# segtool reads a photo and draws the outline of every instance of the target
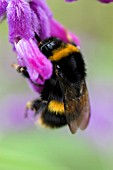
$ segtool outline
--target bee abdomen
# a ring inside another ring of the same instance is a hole
[[[42,113],[41,117],[39,121],[39,123],[47,127],[54,128],[56,128],[66,125],[67,123],[65,115],[62,115],[58,113],[56,114],[55,112],[51,112],[47,110],[46,112]]]

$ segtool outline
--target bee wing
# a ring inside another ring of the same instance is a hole
[[[67,92],[67,94],[65,94],[65,98],[64,99],[66,104],[65,105],[65,112],[68,124],[69,124],[70,129],[72,133],[75,133],[78,127],[82,130],[84,130],[87,126],[89,122],[90,114],[90,107],[88,93],[87,88],[85,82],[83,86],[84,89],[83,94],[79,97],[74,99],[73,97],[74,97],[72,93],[74,90],[73,89]],[[68,99],[68,94],[71,97],[69,98]],[[71,95],[72,94],[72,97]]]
[[[81,110],[81,116],[78,120],[78,124],[81,130],[84,130],[88,125],[90,118],[91,112],[90,108],[90,104],[88,92],[87,87],[85,82],[84,87],[84,93],[81,97],[81,101],[83,104]]]
[[[90,116],[90,109],[89,98],[87,88],[85,81],[80,85],[79,92],[81,94],[78,98],[77,96],[77,92],[78,93],[76,88],[74,84],[71,84],[62,78],[60,78],[59,81],[62,91],[64,95],[64,100],[65,114],[67,121],[68,124],[71,132],[74,133],[76,132],[79,127],[82,130],[84,130],[87,126],[89,122]]]

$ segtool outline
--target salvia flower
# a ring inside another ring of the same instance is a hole
[[[108,3],[113,2],[113,0],[97,0],[103,3]]]
[[[71,38],[78,46],[80,45],[79,40],[74,34],[68,31],[60,24],[54,19],[51,11],[47,5],[45,0],[0,0],[0,17],[1,21],[6,15],[8,24],[9,32],[9,39],[10,43],[12,43],[14,51],[16,52],[17,56],[17,60],[20,66],[25,67],[27,71],[29,74],[29,81],[31,85],[36,91],[40,92],[45,81],[46,80],[50,78],[52,73],[52,65],[50,61],[41,53],[38,47],[38,43],[35,37],[36,33],[40,38],[42,40],[48,38],[52,36],[58,37],[67,42],[69,42]],[[40,86],[38,88],[38,85],[42,85]]]
[[[108,3],[113,2],[113,0],[97,0],[103,3]],[[67,2],[73,2],[78,0],[64,0]]]
[[[17,52],[19,56],[18,58],[19,64],[25,67],[27,67],[27,70],[30,76],[32,81],[36,84],[44,85],[42,84],[44,84],[44,80],[48,79],[51,75],[52,70],[52,66],[49,60],[47,60],[47,58],[41,53],[40,52],[39,48],[38,48],[36,43],[31,39],[27,40],[25,39],[21,39],[16,45],[15,43],[15,47]]]

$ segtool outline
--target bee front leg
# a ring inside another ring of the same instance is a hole
[[[22,74],[25,78],[30,78],[29,74],[26,69],[26,67],[23,67],[17,64],[12,64],[12,66],[17,72]]]

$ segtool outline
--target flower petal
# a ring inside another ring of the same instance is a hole
[[[72,33],[67,31],[63,26],[54,19],[50,19],[51,36],[54,36],[59,38],[64,41],[69,42],[68,36],[71,36],[69,37],[72,38],[73,41],[79,46],[80,46],[80,42],[77,36],[76,36]],[[68,32],[68,35],[67,34]]]
[[[37,17],[39,24],[39,32],[36,33],[40,36],[41,40],[45,39],[46,38],[50,37],[50,26],[49,19],[52,15],[51,11],[48,9],[46,3],[43,2],[45,2],[44,0],[42,1],[38,0],[40,1],[37,1],[33,0],[32,2],[31,0],[30,6],[32,10],[33,10]]]
[[[16,37],[18,41],[18,38],[25,38],[27,39],[33,37],[34,34],[32,28],[32,20],[31,11],[30,7],[28,3],[22,0],[12,0],[11,2],[10,0],[7,8],[7,14],[9,29],[9,36],[10,42],[12,42],[13,43],[16,39]]]
[[[29,1],[31,2],[29,3],[32,9],[36,12],[37,8],[36,10],[36,7],[41,7],[39,8],[43,9],[43,12],[44,10],[48,18],[51,18],[53,16],[51,11],[48,6],[45,0],[31,0],[33,1]]]
[[[40,27],[39,19],[38,19],[36,14],[31,8],[32,12],[32,15],[31,13],[32,17],[32,23],[33,31],[38,35],[39,35]]]
[[[50,78],[52,73],[52,65],[50,61],[42,54],[37,46],[37,44],[31,39],[28,40],[28,41],[24,39],[21,39],[16,45],[15,43],[15,47],[19,57],[20,57],[22,61],[22,65],[24,63],[30,76],[31,80],[35,83],[43,85],[45,81],[45,80]],[[20,63],[20,60],[19,61]]]
[[[40,37],[42,40],[46,38],[50,37],[50,25],[49,20],[45,12],[42,8],[38,7],[37,10],[38,15],[40,24],[40,29],[41,27],[40,31],[39,36],[40,34]]]
[[[0,0],[0,20],[1,22],[4,17],[6,13],[7,1],[5,0]]]
[[[113,2],[113,0],[97,0],[103,3],[108,3]]]

